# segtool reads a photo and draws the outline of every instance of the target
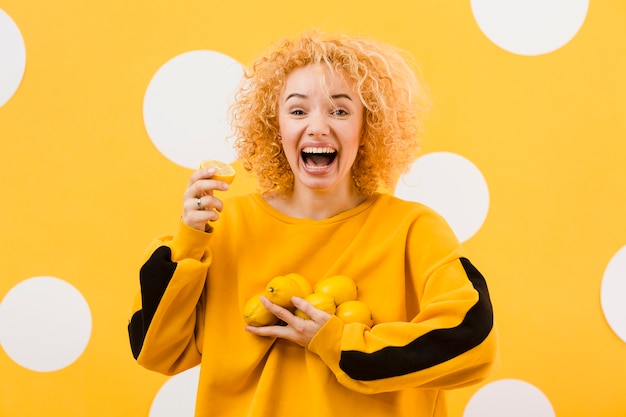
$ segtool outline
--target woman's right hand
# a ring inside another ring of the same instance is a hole
[[[188,186],[183,196],[183,206],[182,219],[185,224],[193,228],[203,231],[211,231],[212,229],[206,222],[213,222],[219,219],[219,212],[223,210],[223,205],[222,201],[214,196],[214,190],[223,191],[228,190],[228,184],[222,181],[212,179],[216,171],[213,167],[196,171],[191,175]]]

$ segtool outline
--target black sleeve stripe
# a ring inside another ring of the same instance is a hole
[[[457,327],[446,329],[437,329],[425,334],[404,346],[396,347],[387,347],[369,354],[359,351],[342,351],[339,366],[347,375],[356,380],[368,381],[404,375],[426,369],[456,357],[477,346],[485,340],[493,328],[493,310],[485,279],[467,258],[460,258],[461,262],[469,279],[479,294],[479,299],[468,311],[462,322]]]
[[[129,337],[132,353],[134,358],[137,359],[140,353],[142,348],[145,335],[143,324],[143,315],[141,310],[134,313],[128,325],[128,329]]]
[[[135,312],[128,325],[128,330],[131,347],[135,359],[139,356],[147,331],[158,306],[167,287],[177,267],[177,263],[171,261],[171,249],[166,246],[161,246],[155,250],[151,256],[140,269],[140,284],[142,300],[142,310]]]

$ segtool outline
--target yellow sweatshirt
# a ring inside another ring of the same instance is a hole
[[[490,299],[484,278],[465,256],[452,230],[440,216],[421,204],[404,201],[387,194],[377,194],[357,207],[324,220],[296,219],[277,212],[257,194],[224,199],[224,209],[210,234],[180,224],[177,234],[158,238],[151,244],[140,272],[140,289],[128,327],[132,351],[139,364],[149,369],[171,375],[201,364],[195,416],[226,417],[332,417],[405,416],[415,417],[446,416],[445,390],[479,382],[488,376],[497,361],[497,340]],[[293,272],[303,275],[314,285],[318,280],[336,274],[346,275],[358,282],[358,297],[371,308],[376,323],[370,328],[358,323],[345,324],[334,315],[305,348],[286,340],[260,337],[244,331],[243,306],[252,295],[260,293],[271,278]]]

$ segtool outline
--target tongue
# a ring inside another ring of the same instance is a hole
[[[329,154],[305,154],[304,157],[305,162],[307,165],[318,166],[328,166],[333,161],[335,157],[334,152]]]

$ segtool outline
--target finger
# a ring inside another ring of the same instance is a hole
[[[286,339],[294,342],[302,346],[306,346],[321,327],[323,325],[311,320],[305,320],[296,316],[286,309],[273,303],[264,297],[259,297],[266,308],[287,325],[279,325],[259,327],[247,326],[246,330],[254,334],[261,336],[274,337]]]
[[[216,172],[216,168],[207,168],[205,169],[200,169],[193,172],[190,176],[185,197],[197,196],[211,193],[212,190],[222,190],[224,191],[228,189],[228,184],[222,181],[214,180],[212,178]]]
[[[200,179],[213,179],[213,178],[217,172],[217,168],[208,168],[204,169],[201,169],[197,171]],[[219,181],[219,182],[223,182],[228,187],[228,183],[223,181]]]
[[[205,210],[221,212],[223,209],[223,202],[218,198],[211,195],[204,196],[196,196],[187,200],[186,204],[189,206],[188,209],[193,210],[205,211]]]
[[[196,181],[188,186],[183,195],[183,199],[208,195],[213,195],[213,191],[225,191],[229,188],[228,184],[222,181],[207,179],[201,179]]]
[[[188,186],[189,185],[190,186],[194,183],[202,179],[209,179],[214,175],[216,171],[215,168],[207,168],[205,169],[200,169],[193,172],[190,177]]]
[[[215,222],[220,218],[219,213],[223,207],[221,200],[211,196],[199,197],[189,198],[184,201],[183,208],[182,219],[184,223],[193,228],[204,231],[207,231],[207,222]]]
[[[202,197],[196,197],[185,200],[183,207],[183,215],[197,219],[201,219],[215,221],[219,218],[219,214],[223,208],[222,202],[210,196],[204,196]]]
[[[245,328],[246,331],[258,336],[276,338],[281,338],[290,339],[287,335],[285,331],[286,327],[277,325],[256,327],[247,325]]]
[[[261,296],[260,299],[264,306],[273,314],[285,323],[290,324],[293,318],[300,319],[295,316],[288,310],[285,308],[271,302],[267,297]]]
[[[300,332],[291,325],[272,325],[270,326],[264,326],[258,327],[250,326],[246,326],[245,330],[258,336],[278,338],[289,340],[298,344],[303,347],[307,344],[311,337]],[[300,320],[304,321],[304,320],[297,318]]]
[[[316,332],[319,327],[320,327],[316,321],[306,320],[295,315],[290,310],[274,304],[265,297],[261,297],[261,301],[269,311],[285,323],[287,326],[277,326],[280,328],[273,329],[271,334],[280,337],[286,338],[296,342],[304,346]],[[309,304],[310,308],[317,310],[304,300],[300,299],[299,300]],[[320,319],[326,321],[327,319]]]
[[[318,323],[325,323],[329,319],[331,315],[326,312],[316,308],[311,304],[307,301],[302,298],[294,296],[291,300],[294,306],[310,317],[310,319]]]

